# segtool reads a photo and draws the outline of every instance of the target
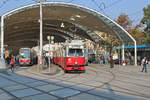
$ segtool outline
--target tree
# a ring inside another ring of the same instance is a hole
[[[145,31],[138,29],[142,27],[142,24],[137,24],[135,27],[131,28],[128,30],[127,31],[136,39],[137,43],[138,45],[139,43],[139,45],[144,43],[144,39],[145,35],[144,32]]]
[[[145,31],[149,31],[150,33],[150,5],[148,5],[148,7],[143,9],[144,15],[144,16],[141,21],[145,26],[146,24]]]
[[[117,20],[116,22],[120,25],[127,31],[136,39],[138,45],[139,44],[143,44],[144,40],[143,42],[144,38],[145,35],[144,32],[141,30],[140,29],[142,26],[142,24],[138,24],[134,27],[132,27],[132,22],[129,18],[128,15],[124,14],[120,14],[120,15]]]
[[[141,24],[142,22],[145,26],[144,31],[145,38],[144,41],[146,44],[150,44],[150,6],[149,4],[147,8],[143,8],[144,16],[141,21]]]
[[[120,14],[120,15],[117,20],[116,22],[120,25],[125,29],[127,30],[131,28],[132,22],[129,18],[128,15],[124,14]]]

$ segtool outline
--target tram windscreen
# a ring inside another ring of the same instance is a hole
[[[69,49],[69,51],[68,56],[75,57],[79,57],[83,56],[83,52],[82,49]]]
[[[30,56],[30,50],[28,49],[20,49],[20,55],[24,58],[29,58]]]

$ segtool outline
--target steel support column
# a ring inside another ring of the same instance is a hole
[[[125,64],[125,49],[124,51],[125,47],[125,44],[122,44],[122,62],[124,66]]]
[[[86,38],[86,58],[88,61],[88,40]]]
[[[137,65],[137,49],[136,42],[135,40],[134,46],[134,50],[135,60],[134,58],[135,62],[136,63],[134,63],[136,67]]]
[[[2,15],[1,20],[1,57],[3,60],[4,56],[3,58],[4,52],[4,17]]]
[[[41,0],[40,1],[40,64],[43,64],[43,59],[42,61],[43,57],[43,16],[42,13],[43,15],[42,9],[42,5],[43,1]]]

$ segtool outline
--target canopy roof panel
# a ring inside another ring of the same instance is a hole
[[[105,40],[98,34],[94,31],[102,32],[115,35],[120,39],[122,43],[125,43],[134,42],[134,40],[131,35],[127,32],[120,26],[112,20],[106,16],[94,10],[88,8],[73,4],[68,3],[56,2],[47,2],[43,4],[43,37],[44,43],[48,42],[47,38],[45,38],[49,35],[51,35],[55,36],[55,42],[62,42],[68,39],[76,38],[81,39],[89,39],[93,41],[98,43]],[[40,13],[39,4],[31,4],[33,5],[28,5],[14,10],[7,13],[2,16],[2,19],[4,19],[4,43],[10,46],[12,46],[16,45],[16,47],[20,47],[25,46],[21,44],[27,44],[28,46],[32,46],[36,45],[39,40],[40,26],[39,20],[40,18]],[[64,27],[60,27],[63,23]]]

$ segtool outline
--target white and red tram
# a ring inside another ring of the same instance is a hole
[[[20,48],[19,51],[19,65],[22,65],[20,66],[25,65],[31,65],[35,64],[35,58],[36,60],[35,55],[35,53],[30,49],[32,48]]]
[[[82,40],[72,40],[71,42],[67,42],[65,43],[54,52],[54,63],[57,64],[63,68],[65,72],[72,71],[80,71],[85,72],[85,63],[84,44]]]

